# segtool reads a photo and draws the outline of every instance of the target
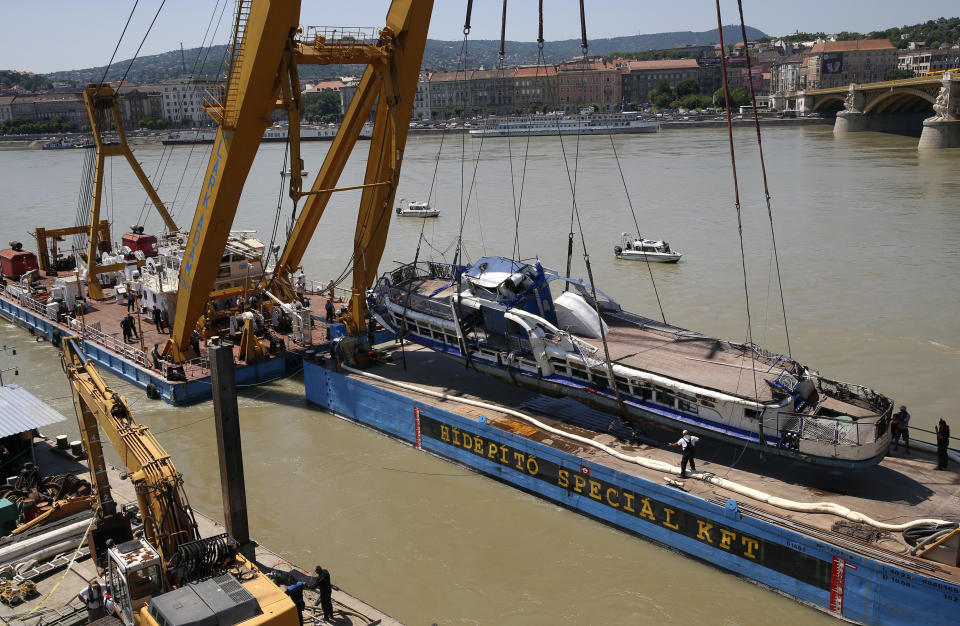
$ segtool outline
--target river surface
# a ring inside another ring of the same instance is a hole
[[[301,377],[241,391],[240,403],[251,532],[257,539],[301,566],[325,565],[338,585],[410,624],[678,623],[769,624],[772,616],[782,622],[829,623],[830,618],[719,570],[617,531],[304,405]],[[475,140],[454,136],[410,136],[398,198],[426,199],[437,167],[432,201],[443,213],[427,223],[395,217],[381,271],[413,259],[423,226],[422,258],[452,258],[462,204],[470,196],[463,232],[465,259],[514,252],[515,206],[519,204],[519,254],[564,270],[572,203],[571,180],[576,167],[576,202],[596,283],[629,310],[659,316],[651,272],[667,321],[721,337],[755,342],[782,353],[787,347],[755,138],[751,130],[737,130],[736,142],[751,323],[748,330],[737,218],[725,133],[719,129],[693,129],[614,138],[630,201],[608,137],[512,139]],[[829,376],[874,387],[910,408],[914,427],[930,428],[943,416],[958,429],[956,376],[960,371],[960,151],[917,152],[915,138],[869,133],[834,139],[830,127],[768,128],[763,133],[792,356]],[[83,152],[0,151],[4,240],[16,238],[35,250],[29,231],[74,224]],[[183,472],[193,506],[216,517],[222,516],[211,404],[177,409],[145,398],[143,392],[117,380],[131,402],[136,419],[151,426]],[[71,419],[46,434],[77,433],[69,391],[54,350],[3,321],[0,342],[18,351],[0,351],[0,367],[19,367],[19,382]],[[159,187],[181,226],[189,228],[209,148],[142,146],[135,153]],[[343,192],[332,200],[303,262],[309,277],[326,282],[348,268],[359,192]],[[246,185],[234,227],[256,229],[269,242],[282,185],[283,145],[262,147]],[[115,221],[114,237],[144,218],[148,233],[162,225],[122,158],[107,166],[104,213]],[[614,260],[612,249],[623,231],[635,231],[630,202],[644,236],[666,239],[685,256],[675,267]],[[339,184],[360,184],[369,142],[361,142]],[[329,143],[303,145],[306,168],[315,176]],[[586,277],[580,231],[576,229],[573,275]],[[288,199],[283,205],[280,232],[292,209]]]

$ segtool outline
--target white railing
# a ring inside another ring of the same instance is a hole
[[[116,354],[127,359],[132,360],[147,369],[151,369],[148,364],[146,351],[139,348],[126,344],[96,327],[91,325],[82,326],[82,334],[84,339],[91,341],[104,347]]]

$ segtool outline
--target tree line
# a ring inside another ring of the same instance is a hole
[[[73,132],[77,130],[77,124],[58,116],[48,120],[36,120],[28,118],[20,118],[7,120],[0,124],[0,134],[7,135],[39,134],[60,133]]]

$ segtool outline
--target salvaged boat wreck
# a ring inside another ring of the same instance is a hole
[[[635,425],[653,423],[811,463],[851,468],[871,466],[881,461],[890,443],[889,420],[893,402],[870,388],[829,379],[784,355],[773,354],[755,346],[721,340],[625,311],[613,300],[583,281],[564,277],[538,264],[486,256],[470,266],[431,262],[410,263],[385,274],[368,293],[369,307],[379,322],[403,337],[461,360],[482,373],[547,394],[571,397]]]

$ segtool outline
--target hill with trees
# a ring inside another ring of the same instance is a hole
[[[0,70],[0,87],[9,89],[15,87],[25,91],[43,91],[52,88],[52,81],[47,76],[29,73],[24,73],[11,70]]]
[[[938,48],[942,45],[953,46],[960,45],[960,17],[946,18],[941,18],[923,23],[910,26],[894,27],[883,30],[862,33],[850,31],[844,31],[836,34],[836,38],[841,41],[888,38],[897,48],[905,49],[911,41],[924,41],[927,47]],[[780,38],[792,41],[810,41],[820,38],[826,38],[827,34],[822,32],[816,33],[801,33],[797,32]],[[769,36],[764,40],[771,40]]]
[[[217,45],[210,47],[178,50],[136,58],[126,78],[136,84],[155,83],[167,79],[191,76],[221,76],[226,72],[227,45]],[[716,29],[699,32],[691,31],[649,34],[591,40],[589,50],[590,55],[609,56],[618,51],[639,52],[707,45],[720,41]],[[463,42],[427,39],[422,67],[429,69],[445,69],[454,70],[458,67]],[[467,40],[467,68],[496,67],[498,60],[499,40]],[[581,54],[580,39],[545,42],[543,51],[545,63],[556,63]],[[505,65],[535,64],[539,55],[536,42],[511,42],[506,43]],[[357,66],[332,65],[324,66],[313,65],[299,67],[300,77],[305,80],[320,80],[358,73]],[[92,68],[58,71],[46,75],[47,79],[75,81],[78,85],[103,79],[106,66]],[[106,80],[120,80],[129,64],[129,59],[115,62],[106,73]],[[739,26],[724,26],[724,38],[733,41],[741,40]],[[750,39],[763,37],[765,33],[748,26],[747,32]]]

